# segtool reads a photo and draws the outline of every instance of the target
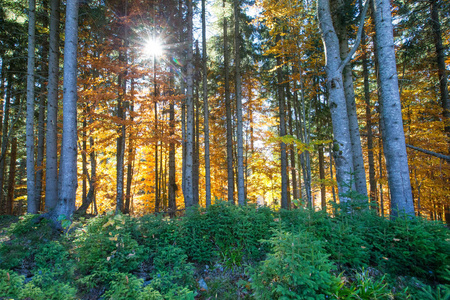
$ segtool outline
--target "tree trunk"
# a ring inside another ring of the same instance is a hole
[[[322,37],[326,51],[326,63],[327,85],[329,93],[330,108],[333,126],[334,142],[334,152],[336,167],[336,174],[341,204],[350,200],[348,194],[351,190],[351,184],[352,180],[351,175],[354,172],[353,167],[353,159],[351,147],[351,141],[349,129],[349,122],[347,112],[347,107],[342,76],[340,49],[338,37],[333,24],[328,0],[318,0],[318,7],[319,24],[322,32]]]
[[[39,208],[36,202],[35,191],[35,176],[34,143],[34,111],[35,107],[34,103],[35,97],[35,41],[36,15],[36,7],[35,0],[29,0],[29,13],[28,36],[28,54],[27,77],[27,107],[26,130],[27,175],[27,212],[31,214],[36,214]]]
[[[194,205],[199,205],[199,156],[200,150],[199,152],[200,120],[200,113],[199,90],[199,80],[198,76],[199,72],[197,61],[195,58],[196,63],[195,64],[195,79],[194,108],[195,116],[194,118],[195,122],[194,127],[194,152],[193,175],[193,199]],[[198,43],[197,45],[196,58],[199,58],[198,51]]]
[[[12,72],[9,72],[8,77],[8,86],[6,96],[4,102],[3,122],[2,129],[1,155],[0,164],[0,200],[1,210],[3,210],[5,197],[3,190],[5,174],[6,159],[6,155],[8,150],[9,138],[8,133],[9,129],[10,109],[10,104],[13,86],[12,77]]]
[[[82,150],[81,148],[82,154],[81,152],[82,158],[82,205],[86,203],[87,197],[87,175],[88,177],[87,170],[87,142],[86,129],[87,125],[86,116],[83,119],[82,126]],[[86,110],[86,114],[87,116],[87,112]]]
[[[46,81],[44,76],[40,77],[42,78],[38,78],[38,82],[40,82],[39,94],[38,99],[39,98],[38,131],[37,137],[38,137],[37,151],[36,164],[36,180],[35,178],[36,189],[35,193],[36,199],[36,204],[39,208],[39,212],[45,210],[44,204],[42,200],[42,189],[44,178],[44,163],[45,141],[45,126],[46,102],[45,87],[48,83]],[[42,24],[43,28],[49,28],[48,4],[47,0],[42,3],[42,8],[44,9],[45,15],[43,18]],[[45,37],[42,43],[41,53],[42,57],[47,58],[49,51],[49,42]],[[48,74],[48,67],[47,62],[41,60],[40,64],[41,66],[41,72],[46,75]]]
[[[6,211],[8,215],[13,215],[14,211],[14,201],[15,179],[16,168],[17,152],[17,139],[15,136],[12,140],[12,146],[10,160],[9,181],[8,180],[7,198]]]
[[[295,156],[296,148],[293,144],[290,148],[290,155],[291,175],[292,179],[293,195],[293,199],[300,199],[299,191],[298,189],[297,182],[296,169]],[[289,84],[286,88],[286,89],[288,108],[287,113],[288,111],[288,121],[289,133],[292,137],[293,135],[293,127],[292,110],[291,105],[292,99],[289,87]],[[288,207],[291,208],[290,202],[288,206]]]
[[[408,163],[403,125],[398,83],[394,45],[392,20],[390,6],[390,1],[384,0],[375,0],[374,11],[375,18],[376,44],[379,67],[380,91],[381,112],[384,122],[384,126],[382,132],[384,150],[388,175],[388,179],[391,197],[391,213],[394,217],[402,213],[414,216],[414,208],[409,173]]]
[[[66,15],[65,37],[64,58],[63,111],[63,127],[60,166],[59,189],[59,200],[54,212],[54,216],[64,215],[68,218],[72,215],[75,210],[75,204],[77,184],[77,57],[78,35],[78,0],[67,0]]]
[[[124,164],[125,150],[126,128],[124,123],[120,124],[119,122],[118,127],[117,147],[117,151],[116,180],[117,184],[116,189],[116,212],[124,212]],[[121,71],[118,77],[118,86],[119,90],[118,94],[117,111],[117,116],[120,121],[125,122],[124,99],[126,99],[127,89],[126,79],[127,67],[127,55],[126,51],[121,49],[119,55],[119,62],[121,63],[121,67],[125,67],[124,71]],[[126,25],[122,25],[123,27],[123,43],[126,49],[127,45],[127,38]],[[127,9],[125,4],[125,17],[127,14]]]
[[[368,156],[369,172],[369,186],[370,190],[369,195],[369,201],[374,204],[378,201],[376,200],[377,190],[375,176],[375,168],[374,157],[373,144],[372,121],[370,95],[369,78],[369,74],[365,34],[365,30],[363,29],[361,38],[362,54],[363,75],[364,79],[364,89],[365,111],[366,117],[367,139]],[[361,12],[363,8],[362,0],[358,0]]]
[[[187,18],[188,22],[187,63],[187,84],[186,107],[186,163],[185,170],[186,174],[185,179],[185,189],[184,194],[185,206],[186,208],[194,205],[193,192],[193,169],[194,149],[193,145],[194,141],[194,110],[193,87],[193,15],[192,0],[188,0],[188,11]]]
[[[240,66],[240,32],[239,28],[240,0],[234,0],[235,35],[234,39],[235,45],[235,90],[236,104],[237,126],[237,167],[238,175],[237,173],[238,196],[238,205],[245,205],[245,192],[244,171],[243,148],[243,116],[241,83]]]
[[[60,14],[59,12],[60,0],[51,0],[50,7],[51,12],[50,17],[49,48],[49,63],[48,86],[47,112],[46,145],[46,175],[45,208],[49,210],[53,209],[56,205],[58,197],[57,142],[57,125],[58,103],[59,60],[59,30]]]
[[[175,132],[175,117],[174,102],[171,98],[169,111],[170,116],[170,125],[169,130],[170,130],[169,134],[171,137],[169,144],[169,183],[168,200],[169,214],[172,219],[175,215],[176,209],[176,192],[177,188],[176,181],[176,175],[175,152],[175,143],[173,140]]]
[[[229,54],[228,49],[227,18],[225,14],[225,5],[227,1],[223,0],[223,11],[224,15],[223,20],[223,32],[224,54],[225,88],[225,94],[226,116],[227,138],[227,170],[228,192],[228,201],[234,203],[234,180],[233,157],[233,131],[232,124],[231,101],[230,97],[229,76]]]
[[[436,51],[437,64],[438,68],[438,74],[440,90],[441,102],[443,109],[443,121],[446,122],[445,131],[449,139],[449,154],[450,152],[450,104],[446,71],[445,55],[442,38],[441,25],[439,15],[438,0],[431,0],[430,3],[431,17],[431,21],[433,30],[434,40]]]
[[[286,135],[285,107],[285,100],[284,89],[282,69],[282,63],[281,58],[279,55],[276,60],[277,60],[277,83],[279,110],[279,119],[280,123],[279,132],[280,138]],[[287,162],[286,145],[283,141],[280,144],[281,176],[281,208],[288,209],[288,197],[287,188],[288,184],[287,171]],[[279,35],[277,35],[276,40],[277,44],[281,43],[281,39]]]
[[[211,183],[210,166],[209,133],[209,106],[208,101],[207,78],[207,56],[206,33],[206,0],[202,0],[202,16],[201,14],[202,22],[202,70],[203,68],[202,77],[203,98],[204,120],[204,131],[205,171],[205,203],[206,207],[211,206]]]
[[[128,142],[127,173],[125,201],[124,209],[124,213],[129,214],[130,212],[131,194],[131,188],[133,176],[133,169],[135,156],[134,141],[134,136],[132,131],[130,128],[128,135]],[[135,96],[134,87],[135,83],[133,79],[131,79],[131,102],[129,108],[130,122],[133,123],[134,121],[133,113],[134,111],[134,94]]]
[[[324,156],[323,145],[319,145],[318,147],[319,165],[319,177],[321,181],[320,185],[321,195],[321,205],[322,209],[326,211],[326,203],[327,205],[326,198],[326,191],[324,182],[325,178],[324,161]]]
[[[353,160],[353,170],[354,174],[352,174],[356,191],[367,198],[367,192],[366,177],[359,130],[356,108],[352,74],[352,68],[350,63],[344,67],[342,77],[343,75],[343,83],[346,102],[348,120],[349,124],[349,131],[351,142],[351,148]],[[337,31],[339,42],[341,59],[344,60],[348,55],[349,51],[348,42],[347,25],[345,21],[340,21]]]

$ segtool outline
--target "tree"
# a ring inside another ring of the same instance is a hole
[[[235,33],[234,39],[235,43],[235,90],[236,104],[237,126],[237,168],[238,172],[237,176],[238,188],[238,205],[245,205],[245,197],[244,174],[243,149],[243,133],[242,102],[242,89],[241,85],[240,64],[240,36],[239,23],[240,5],[239,0],[234,0]]]
[[[211,204],[211,186],[210,163],[210,158],[209,135],[209,107],[208,100],[207,77],[207,63],[206,24],[206,0],[202,0],[202,11],[201,15],[202,21],[202,67],[203,71],[202,76],[203,100],[204,116],[204,134],[205,156],[205,203],[207,207]]]
[[[50,4],[49,55],[48,62],[48,88],[46,134],[46,175],[45,208],[48,210],[53,209],[56,205],[58,197],[58,183],[57,160],[57,125],[58,103],[58,91],[59,69],[59,30],[60,14],[59,12],[60,0],[52,0]]]
[[[380,82],[380,100],[383,143],[389,186],[391,197],[391,215],[398,216],[401,212],[410,215],[414,215],[414,210],[405,141],[399,92],[394,45],[392,20],[390,2],[385,0],[375,0],[374,7],[376,38],[376,48],[379,67],[378,74]]]
[[[193,13],[192,0],[188,0],[188,12],[187,19],[188,23],[187,46],[187,83],[186,106],[186,146],[185,189],[184,191],[185,207],[189,207],[194,205],[193,190],[193,181],[194,139],[194,109],[193,88],[194,86],[193,79]]]
[[[75,201],[77,185],[77,59],[78,37],[78,8],[79,10],[78,0],[68,0],[66,8],[65,36],[64,57],[63,110],[63,124],[60,165],[59,178],[59,186],[58,203],[53,214],[54,218],[64,214],[68,219],[75,210]]]
[[[35,214],[38,212],[39,207],[35,200],[35,182],[34,139],[34,111],[35,107],[34,103],[35,99],[35,41],[36,15],[36,5],[35,0],[29,0],[29,6],[28,45],[28,54],[27,77],[27,110],[26,133],[27,161],[27,209],[28,213]]]

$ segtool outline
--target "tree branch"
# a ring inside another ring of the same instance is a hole
[[[407,147],[426,154],[440,158],[447,161],[448,162],[450,162],[450,156],[445,155],[431,151],[417,147],[407,144],[406,145]]]

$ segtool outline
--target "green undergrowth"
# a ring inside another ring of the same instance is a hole
[[[36,216],[24,216],[1,231],[0,240],[0,298],[11,299],[450,299],[450,237],[448,229],[441,223],[427,221],[419,218],[401,217],[391,220],[377,216],[374,209],[336,206],[333,216],[303,208],[287,211],[274,211],[268,208],[249,205],[241,207],[219,202],[207,209],[193,208],[180,218],[170,219],[152,215],[136,218],[125,215],[111,213],[86,220],[81,218],[63,226],[70,230],[63,233],[53,230],[46,220],[37,221]]]

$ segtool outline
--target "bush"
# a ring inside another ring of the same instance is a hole
[[[268,241],[272,247],[272,252],[265,261],[261,262],[256,268],[249,268],[252,281],[251,285],[254,290],[254,296],[258,299],[326,299],[326,295],[331,295],[338,287],[340,279],[332,274],[334,267],[332,263],[328,260],[329,255],[323,250],[322,243],[311,235],[307,231],[303,230],[295,234],[283,231],[277,230],[272,238]]]
[[[219,258],[222,259],[227,267],[231,268],[235,265],[241,265],[244,257],[252,259],[259,259],[263,258],[267,250],[260,242],[261,239],[269,237],[270,229],[273,225],[273,218],[272,211],[268,208],[257,208],[254,206],[236,206],[227,202],[220,201],[206,209],[200,208],[193,208],[187,211],[186,215],[182,220],[180,225],[181,229],[181,235],[180,246],[185,250],[189,257],[195,261],[202,262],[211,262]]]
[[[34,264],[34,256],[39,252],[41,247],[55,238],[54,233],[47,220],[43,220],[38,223],[34,222],[35,215],[25,215],[27,216],[20,217],[18,222],[11,224],[11,226],[4,231],[8,239],[0,243],[0,268],[9,269],[14,269],[21,266]]]
[[[78,261],[78,267],[81,274],[86,276],[79,281],[89,287],[93,287],[98,283],[105,283],[114,278],[114,273],[128,273],[134,270],[146,259],[143,246],[138,244],[137,240],[140,234],[135,220],[127,216],[120,214],[115,215],[109,214],[107,216],[94,218],[90,220],[86,226],[78,230],[76,239],[74,241],[74,253]]]

